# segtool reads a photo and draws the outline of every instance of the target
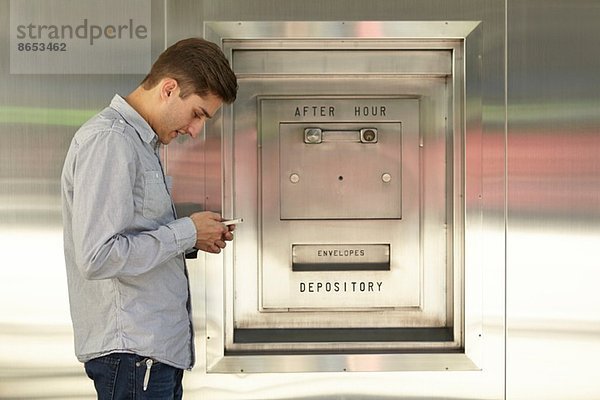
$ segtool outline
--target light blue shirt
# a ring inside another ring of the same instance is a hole
[[[127,352],[149,357],[178,368],[189,369],[194,365],[193,333],[188,277],[183,254],[195,245],[196,230],[190,218],[177,219],[158,153],[160,145],[156,134],[145,120],[120,96],[116,95],[109,106],[82,126],[75,134],[66,157],[61,177],[64,233],[64,247],[76,357],[82,362],[114,352]]]

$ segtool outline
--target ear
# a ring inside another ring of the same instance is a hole
[[[167,101],[171,97],[178,95],[179,91],[178,83],[175,79],[171,78],[163,78],[159,84],[160,90],[160,96],[162,100]]]

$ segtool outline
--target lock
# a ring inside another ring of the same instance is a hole
[[[360,130],[360,139],[362,143],[377,143],[378,139],[378,136],[377,129],[373,128],[365,128]]]
[[[304,131],[304,142],[308,144],[318,144],[322,142],[322,130],[318,128],[306,128]]]

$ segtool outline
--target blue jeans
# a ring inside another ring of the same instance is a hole
[[[98,396],[98,400],[141,400],[150,399],[161,400],[182,399],[183,391],[182,382],[183,370],[175,368],[148,358],[132,354],[120,353],[116,353],[90,360],[84,364],[87,376],[94,381],[94,385]]]

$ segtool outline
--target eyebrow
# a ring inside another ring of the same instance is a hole
[[[199,108],[207,119],[211,119],[213,116],[214,115],[210,115],[206,109],[200,106],[197,108]]]

